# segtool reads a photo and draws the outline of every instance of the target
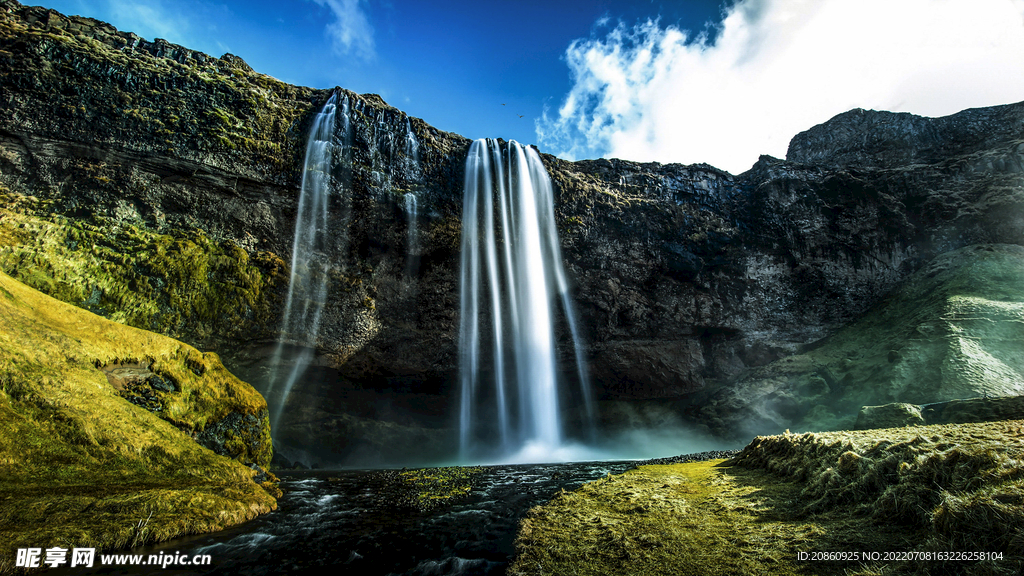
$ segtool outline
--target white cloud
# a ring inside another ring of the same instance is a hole
[[[374,46],[373,29],[366,14],[361,7],[362,0],[313,0],[318,4],[328,8],[336,19],[327,25],[327,34],[331,38],[334,49],[340,55],[354,54],[359,57],[366,59],[373,57],[374,53]]]
[[[790,137],[839,113],[856,107],[941,116],[967,108],[1024,101],[1024,0],[739,0],[728,9],[714,41],[652,20],[629,27],[621,23],[603,36],[574,41],[564,54],[575,83],[556,113],[546,113],[536,124],[539,142],[564,158],[604,156],[647,161],[694,163],[703,161],[736,173],[747,170],[762,153],[784,158]]]

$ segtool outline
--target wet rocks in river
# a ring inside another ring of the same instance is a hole
[[[661,465],[696,462],[719,459],[726,459],[731,458],[740,452],[740,450],[714,450],[696,453],[684,454],[670,457],[656,458],[637,462],[636,466],[651,465]]]

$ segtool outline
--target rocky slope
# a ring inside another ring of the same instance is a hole
[[[999,244],[970,246],[940,255],[914,274],[859,319],[826,338],[785,359],[746,372],[732,383],[694,402],[699,421],[718,435],[742,438],[766,429],[854,429],[860,406],[893,402],[931,404],[981,396],[1002,397],[1024,395],[1024,273],[1024,246]]]
[[[604,402],[664,402],[718,433],[736,433],[727,417],[701,412],[717,395],[743,389],[752,371],[796,353],[855,320],[914,272],[941,254],[973,244],[1020,244],[1023,233],[1024,103],[935,118],[854,110],[794,138],[787,161],[764,156],[750,171],[735,176],[706,165],[643,164],[616,160],[570,162],[543,156],[556,187],[556,207],[566,267],[572,276],[594,384]],[[42,291],[131,325],[149,328],[219,352],[229,367],[260,387],[280,324],[307,126],[331,91],[290,86],[252,70],[235,56],[215,58],[158,40],[151,43],[105,24],[0,0],[0,186],[9,197],[0,211],[0,268]],[[335,265],[323,330],[316,342],[295,342],[316,349],[315,375],[295,391],[294,417],[275,432],[295,459],[315,430],[327,453],[301,456],[310,461],[365,450],[382,458],[396,442],[372,437],[414,437],[442,447],[452,413],[457,365],[458,260],[463,164],[469,141],[391,108],[378,97],[337,90],[349,103],[348,151],[333,174],[343,191],[333,198],[331,228],[340,232],[324,253]],[[418,198],[418,254],[408,257],[406,193]],[[755,405],[742,401],[730,409],[750,415]],[[414,157],[405,145],[411,133],[420,145]],[[786,418],[761,422],[770,428],[795,422]],[[559,328],[565,354],[572,354],[564,328]],[[850,386],[877,389],[875,382],[851,382]]]

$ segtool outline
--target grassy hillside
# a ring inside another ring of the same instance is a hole
[[[93,546],[108,549],[218,529],[244,521],[276,507],[272,485],[256,485],[250,463],[266,465],[272,455],[265,401],[257,392],[224,369],[216,355],[205,354],[172,339],[110,321],[37,292],[0,272],[0,439],[0,537],[0,569],[9,568],[16,547]],[[132,389],[115,376],[132,365],[160,384],[144,390],[146,402],[131,403]],[[196,442],[217,429],[224,452],[235,458],[218,455]],[[231,426],[224,423],[255,420],[257,427]]]

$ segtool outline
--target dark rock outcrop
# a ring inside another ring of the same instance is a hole
[[[1024,419],[1024,396],[1020,395],[968,398],[927,404],[921,406],[903,403],[897,403],[878,406],[866,406],[861,409],[856,425],[857,429],[867,429],[939,424],[956,424],[1020,420]]]
[[[863,406],[857,417],[855,429],[860,430],[882,428],[895,428],[909,426],[925,425],[925,420],[921,414],[921,406],[904,403],[894,403],[878,406]]]
[[[741,437],[762,429],[814,430],[859,427],[856,417],[861,406],[888,403],[928,404],[981,396],[1018,396],[1024,391],[1024,246],[1003,244],[970,246],[938,256],[855,321],[786,358],[744,373],[730,384],[692,398],[696,419],[717,435]]]
[[[981,150],[990,150],[998,153],[987,157],[981,167],[990,171],[1024,173],[1024,150],[1018,142],[1024,129],[1024,104],[1018,104],[966,110],[943,118],[927,118],[910,114],[857,109],[843,113],[794,137],[790,143],[787,155],[788,161],[831,168],[893,168],[916,164],[935,164],[954,157],[969,155]]]
[[[1024,103],[934,119],[882,112],[852,111],[794,137],[787,160],[764,157],[749,171],[735,176],[709,166],[598,160],[574,162],[543,156],[555,186],[558,224],[597,394],[605,400],[662,400],[686,406],[686,415],[717,433],[738,433],[726,411],[761,432],[775,431],[800,415],[763,417],[741,393],[753,372],[801,351],[856,320],[930,260],[971,244],[1020,244],[1024,234]],[[0,192],[6,200],[0,216],[0,268],[38,289],[123,322],[152,329],[219,352],[230,368],[260,387],[280,325],[306,132],[312,117],[332,92],[292,86],[253,71],[234,55],[215,58],[164,42],[148,42],[99,22],[0,0]],[[291,394],[304,402],[276,432],[299,454],[308,431],[322,431],[323,460],[359,451],[353,430],[374,434],[370,422],[441,444],[457,395],[458,266],[463,164],[469,141],[405,115],[375,96],[335,89],[350,102],[351,145],[335,171],[341,186],[333,199],[330,227],[341,232],[325,251],[335,266],[322,328],[315,347],[315,369]],[[418,195],[420,247],[414,260],[407,256],[409,222],[402,197],[410,191]],[[806,367],[831,391],[837,378],[810,365]],[[418,160],[404,148],[410,131],[419,142]],[[564,355],[573,354],[564,326],[557,327]]]

